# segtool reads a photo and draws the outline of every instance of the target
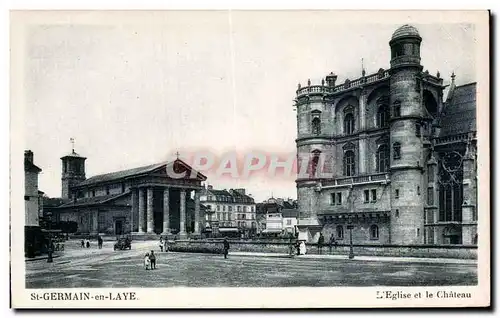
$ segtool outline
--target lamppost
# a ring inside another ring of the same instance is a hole
[[[354,258],[353,247],[352,234],[352,230],[354,226],[352,224],[352,216],[349,216],[348,220],[348,224],[347,229],[349,229],[350,240],[350,244],[349,259],[353,259]]]
[[[53,261],[53,257],[52,252],[53,254],[52,245],[52,236],[51,232],[52,218],[51,219],[52,213],[50,212],[47,213],[48,221],[48,239],[49,237],[48,244],[48,250],[47,248],[48,254],[47,263],[52,263]]]

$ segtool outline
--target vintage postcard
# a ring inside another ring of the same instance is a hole
[[[13,308],[366,308],[389,307],[484,307],[490,305],[489,61],[489,12],[485,11],[162,11],[11,11],[11,65],[11,291]]]

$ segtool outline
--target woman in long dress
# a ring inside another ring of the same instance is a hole
[[[301,241],[299,248],[300,252],[300,255],[305,255],[306,253],[306,246],[305,241]]]

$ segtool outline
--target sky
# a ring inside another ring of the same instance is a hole
[[[244,154],[254,151],[269,153],[294,153],[297,123],[293,105],[298,82],[304,86],[308,79],[316,85],[330,72],[338,74],[338,83],[361,76],[361,58],[368,75],[382,68],[389,68],[390,51],[388,43],[394,30],[403,23],[339,23],[338,14],[327,12],[259,12],[199,11],[180,12],[144,13],[141,20],[130,16],[111,16],[96,23],[82,23],[69,18],[57,24],[31,23],[24,33],[24,80],[23,84],[25,123],[25,148],[33,151],[36,164],[43,169],[39,181],[39,188],[51,197],[60,196],[61,157],[71,151],[70,137],[75,139],[75,151],[86,157],[86,175],[90,176],[174,159],[176,151],[182,156],[201,150],[220,155],[229,152]],[[475,38],[474,26],[469,24],[415,24],[423,39],[421,50],[422,64],[434,76],[438,70],[448,85],[451,73],[455,71],[457,85],[476,81]],[[208,180],[216,189],[245,188],[259,202],[270,197],[297,198],[294,178],[267,178],[260,175],[244,179],[217,179],[209,174]]]

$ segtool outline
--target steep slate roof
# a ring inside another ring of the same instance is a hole
[[[112,195],[108,195],[95,197],[86,197],[77,199],[76,202],[72,201],[70,201],[59,206],[56,208],[63,208],[76,207],[87,206],[98,205],[111,202],[112,201],[119,198],[130,194],[130,192],[126,192],[124,193],[116,194]]]
[[[443,111],[440,116],[441,130],[440,136],[445,136],[466,133],[472,131],[476,131],[476,83],[467,84],[455,87],[449,99],[446,103]]]
[[[207,191],[214,195],[219,196],[225,196],[232,197],[230,193],[226,190],[220,190],[210,189]]]
[[[179,159],[172,162],[163,162],[131,169],[124,170],[105,174],[97,175],[87,179],[76,185],[78,186],[82,186],[112,181],[139,175],[151,172],[164,166],[171,165],[175,163],[175,162],[179,162],[189,168],[192,169],[188,164]],[[206,177],[204,175],[198,172],[198,173],[205,181]]]
[[[254,199],[250,196],[245,194],[243,194],[234,190],[232,191],[232,195],[235,199],[235,202],[238,202],[239,199],[242,198],[249,201],[248,203],[254,203]]]

